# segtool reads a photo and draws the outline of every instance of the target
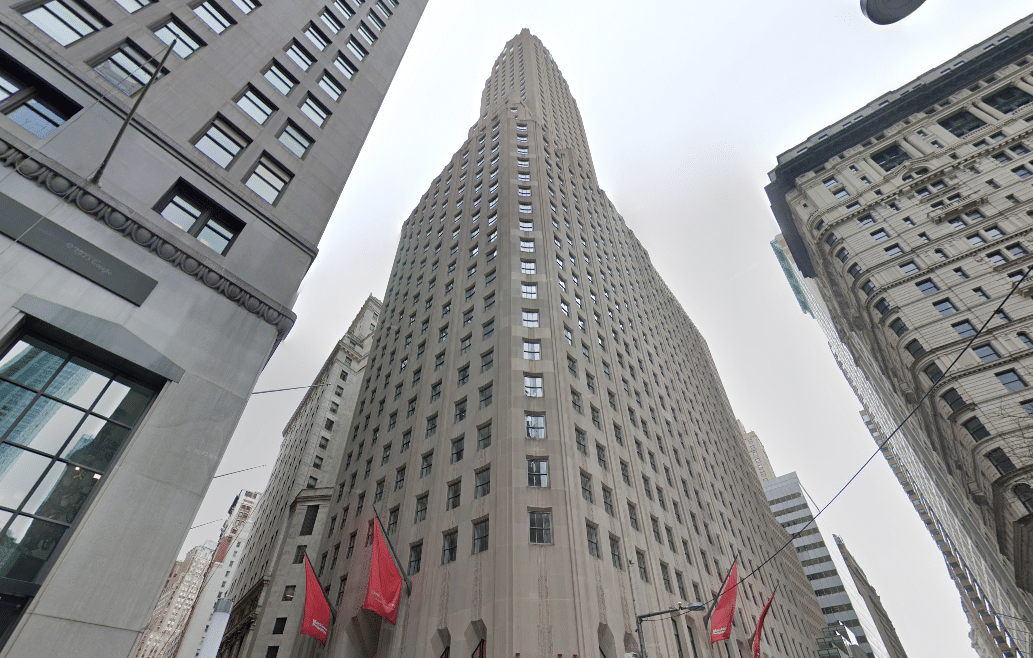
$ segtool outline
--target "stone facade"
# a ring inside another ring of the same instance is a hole
[[[1032,262],[1029,178],[1033,173],[1029,153],[1033,145],[1033,18],[1026,18],[780,155],[767,191],[793,261],[827,307],[828,336],[840,362],[870,414],[871,425],[902,482],[944,552],[973,626],[976,647],[994,647],[992,655],[1017,656],[1029,630],[1019,619],[1033,619],[1033,560],[1029,549],[1033,524],[1033,395],[1028,387],[1033,371],[1030,278],[1011,293]],[[889,436],[917,405],[917,413],[894,437]]]
[[[753,463],[754,469],[762,482],[775,478],[774,470],[767,455],[766,450],[763,443],[754,431],[747,432],[741,421],[737,421],[739,426],[742,437]]]
[[[218,601],[223,599],[236,572],[240,567],[243,550],[254,524],[254,511],[262,493],[242,489],[235,498],[229,510],[229,515],[223,526],[213,562],[184,629],[175,654],[176,658],[194,658],[198,655],[208,633],[211,619]]]
[[[355,404],[359,394],[372,339],[382,309],[379,300],[369,297],[325,362],[283,432],[283,443],[263,498],[256,511],[252,533],[244,547],[240,562],[227,595],[235,601],[219,655],[228,658],[266,658],[271,646],[282,656],[292,656],[314,639],[298,635],[303,613],[305,574],[301,557],[307,554],[318,574],[324,572],[328,558],[325,548],[321,556],[317,552],[320,542],[337,522],[331,515],[336,474],[341,468]],[[298,594],[286,594],[289,587]]]
[[[211,566],[216,549],[216,542],[207,542],[190,550],[182,562],[177,561],[160,596],[159,601],[153,612],[134,654],[134,658],[162,658],[173,655],[185,626]]]
[[[249,0],[49,0],[0,8],[0,273],[0,399],[15,415],[0,421],[0,490],[12,495],[0,501],[0,594],[6,607],[0,623],[0,656],[7,658],[47,655],[116,658],[131,655],[260,371],[296,320],[290,306],[317,253],[316,247],[427,1],[260,2]],[[98,396],[97,377],[105,378],[108,392],[132,390],[117,409]],[[46,370],[50,362],[65,369],[87,363],[91,374],[74,381]],[[56,401],[43,373],[80,388]],[[72,414],[89,414],[81,430],[61,423]],[[99,178],[99,168],[124,123],[126,128]],[[177,46],[156,77],[159,61],[175,37]],[[51,446],[40,442],[56,432],[65,433]]]
[[[822,618],[796,555],[784,551],[761,567],[790,537],[772,518],[758,479],[748,475],[750,460],[706,343],[650,262],[647,253],[599,186],[580,114],[558,66],[540,40],[525,30],[504,46],[484,87],[478,122],[404,222],[380,321],[357,405],[331,511],[340,521],[319,550],[342,556],[322,578],[337,615],[326,656],[616,656],[639,651],[634,614],[667,609],[679,601],[712,600],[736,554],[741,554],[742,583],[733,639],[711,647],[700,612],[645,623],[645,644],[650,656],[722,656],[741,655],[768,594],[781,585],[761,643],[764,656],[814,657]],[[375,510],[413,588],[403,595],[396,627],[363,610],[371,553],[366,540]]]

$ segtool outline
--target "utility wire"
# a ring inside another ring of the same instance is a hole
[[[205,526],[215,523],[224,521],[226,519],[217,519],[212,521],[211,521],[191,527],[191,528],[188,529],[191,530]]]
[[[260,465],[258,466],[250,467],[245,469],[217,475],[213,476],[212,480],[213,479],[226,476],[244,472],[261,468],[268,466],[266,465]]]
[[[332,384],[319,384],[315,385],[296,387],[279,389],[275,389],[262,391],[253,392],[249,395],[255,395],[275,392],[279,392],[297,390],[307,389],[330,386]]]
[[[903,426],[918,410],[932,392],[936,382],[934,382],[921,397],[910,412],[883,441],[879,443],[876,450],[849,479],[833,497],[801,528],[781,547],[754,569],[737,581],[736,586],[740,585],[755,574],[784,550],[810,526],[815,523],[816,519],[845,491],[882,450],[885,445],[900,431]],[[994,311],[981,326],[942,374],[938,381],[942,380],[954,367],[965,353],[979,337],[990,323],[1003,309],[1005,304],[1033,270],[1032,266],[1015,282],[1011,289]],[[714,596],[710,601],[718,600],[719,596]]]

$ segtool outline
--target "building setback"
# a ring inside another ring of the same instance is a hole
[[[295,321],[290,307],[361,147],[426,4],[426,0],[260,2],[255,0],[43,0],[0,8],[0,407],[0,591],[6,610],[0,617],[0,657],[70,655],[86,658],[122,658],[131,654],[260,371]],[[101,163],[136,102],[140,104],[100,176]],[[159,71],[159,62],[175,39],[175,48]]]
[[[767,191],[791,258],[827,308],[827,335],[839,359],[883,441],[922,399],[915,417],[888,443],[884,451],[945,556],[973,627],[973,643],[985,655],[1016,656],[1030,629],[1019,619],[1033,619],[1033,465],[1032,338],[1030,289],[1033,279],[1027,279],[998,311],[998,306],[1030,265],[1031,196],[1028,192],[1033,144],[1033,17],[1028,17],[893,92],[886,94],[778,157]],[[986,321],[990,321],[970,350],[964,348]]]
[[[337,342],[283,432],[283,442],[264,496],[255,513],[252,532],[242,551],[241,559],[226,596],[235,601],[219,652],[221,658],[265,658],[269,656],[296,656],[316,640],[299,635],[304,604],[305,576],[303,561],[305,554],[320,573],[326,569],[327,553],[316,559],[320,540],[332,531],[338,520],[331,516],[336,474],[342,465],[346,441],[376,326],[382,310],[380,301],[370,295],[341,339]]]
[[[680,601],[711,600],[737,553],[742,555],[741,575],[749,573],[789,539],[772,517],[757,478],[741,476],[753,468],[705,342],[651,264],[647,253],[600,188],[577,106],[555,62],[540,40],[524,30],[504,46],[485,85],[477,122],[404,223],[367,369],[358,400],[330,514],[338,523],[325,537],[320,553],[338,556],[321,578],[338,615],[325,655],[529,656],[638,654],[633,613],[665,609]],[[649,655],[729,656],[743,654],[760,610],[775,586],[782,586],[762,639],[763,656],[814,657],[822,618],[798,561],[785,551],[742,585],[733,640],[711,647],[699,613],[644,623]],[[413,585],[412,594],[403,594],[396,627],[362,610],[371,550],[366,540],[375,507]]]

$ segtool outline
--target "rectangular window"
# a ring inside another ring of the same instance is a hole
[[[545,416],[540,414],[535,414],[525,413],[526,438],[533,439],[546,439]]]
[[[368,56],[368,51],[352,36],[347,45],[348,49],[356,59],[361,62],[363,60]]]
[[[63,46],[67,46],[110,25],[106,20],[90,7],[75,0],[51,0],[22,13],[24,18],[33,24]]]
[[[484,521],[473,522],[473,540],[472,553],[475,554],[488,550],[489,532],[489,522],[486,518]]]
[[[529,511],[529,523],[530,535],[529,540],[531,544],[552,544],[552,535],[551,512],[545,511]]]
[[[181,180],[173,188],[163,199],[155,209],[163,217],[188,233],[219,254],[226,254],[236,236],[244,226],[242,222],[228,213],[204,195]]]
[[[291,121],[285,125],[278,138],[280,142],[299,158],[303,157],[313,142],[314,141]]]
[[[235,158],[250,144],[251,140],[221,116],[217,116],[208,128],[195,143],[195,147],[221,167],[228,168]]]
[[[177,18],[171,17],[167,22],[154,30],[155,36],[165,44],[170,45],[175,41],[172,51],[185,60],[205,44]]]
[[[475,473],[475,498],[480,498],[489,494],[490,492],[490,467],[489,467]]]
[[[295,62],[296,65],[303,70],[306,71],[315,63],[315,59],[300,43],[295,40],[291,44],[285,51],[288,58]]]
[[[305,31],[305,35],[310,41],[320,52],[330,46],[330,41],[315,25],[310,23]]]
[[[220,34],[236,23],[221,7],[211,0],[207,0],[201,4],[193,8],[194,13],[215,33]]]
[[[345,91],[344,87],[334,78],[328,73],[324,72],[318,83],[319,87],[334,101],[338,101]]]
[[[461,493],[461,481],[457,481],[447,485],[446,507],[446,511],[454,509],[458,507],[460,503]]]
[[[300,110],[319,127],[323,127],[330,115],[330,111],[310,94],[306,96]]]
[[[588,551],[591,556],[598,558],[600,557],[600,553],[598,543],[598,531],[596,526],[590,524],[586,524],[586,535],[588,546]]]
[[[414,524],[422,521],[426,519],[429,496],[428,494],[424,494],[416,498],[416,504],[414,520]]]
[[[267,202],[273,205],[293,178],[291,173],[277,163],[268,155],[268,154],[263,153],[245,184]]]
[[[280,64],[274,61],[264,73],[263,76],[278,92],[285,96],[298,84],[298,80],[292,75]]]
[[[132,96],[142,89],[156,73],[158,60],[153,58],[130,41],[123,41],[116,50],[95,65],[94,70],[127,96]],[[162,75],[168,72],[162,70]]]
[[[350,80],[357,72],[356,66],[342,54],[340,54],[334,59],[334,64],[341,73],[343,74],[346,79]]]
[[[249,87],[237,102],[238,107],[260,125],[264,124],[269,117],[276,111],[276,107],[266,98],[251,87]]]
[[[540,341],[525,341],[523,343],[523,358],[529,360],[541,360],[541,345]]]
[[[452,531],[443,535],[442,564],[447,564],[455,561],[457,556],[458,532],[456,531]]]
[[[527,458],[528,484],[529,487],[538,487],[543,488],[549,486],[548,477],[548,460],[543,458]]]
[[[423,544],[421,542],[410,547],[410,551],[408,571],[408,575],[414,575],[420,572],[421,565]]]

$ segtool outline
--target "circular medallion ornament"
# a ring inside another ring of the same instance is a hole
[[[908,16],[923,4],[925,0],[860,0],[862,13],[874,23],[881,25],[893,24]]]

